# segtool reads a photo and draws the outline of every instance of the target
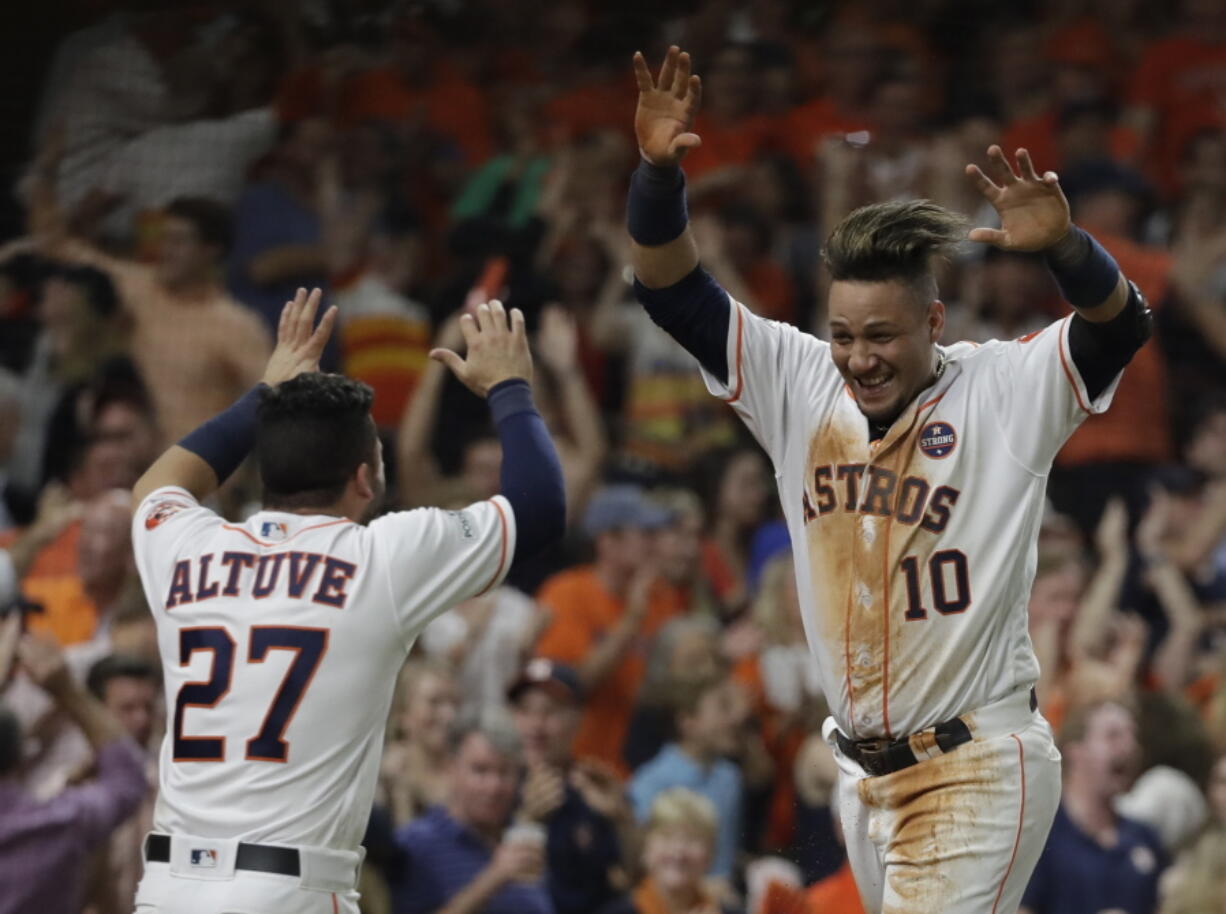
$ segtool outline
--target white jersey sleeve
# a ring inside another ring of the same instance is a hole
[[[729,296],[730,309],[727,345],[728,382],[724,383],[703,368],[702,374],[708,390],[732,406],[776,464],[785,450],[791,425],[787,418],[790,406],[797,397],[807,396],[812,373],[832,370],[828,344],[790,325],[761,318]]]
[[[201,506],[193,495],[181,487],[167,486],[154,490],[139,505],[132,519],[132,542],[137,570],[144,585],[150,606],[160,606],[170,585],[169,575],[174,571],[174,562],[190,543],[204,536],[224,523],[223,519],[208,508]]]
[[[999,405],[996,415],[1009,452],[1024,468],[1038,475],[1046,474],[1059,449],[1087,416],[1105,412],[1110,404],[1121,375],[1116,376],[1098,397],[1091,399],[1069,350],[1070,315],[1041,330],[1010,341],[991,341],[983,345],[983,352],[976,355],[989,357],[994,398]]]
[[[458,603],[498,586],[506,576],[514,553],[516,538],[515,519],[509,502],[501,495],[457,511],[427,508],[384,515],[369,524],[373,547],[383,553],[384,566],[389,570],[392,604],[405,637],[412,640],[433,617]]]

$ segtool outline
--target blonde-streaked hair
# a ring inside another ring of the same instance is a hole
[[[389,711],[387,730],[387,740],[394,741],[405,738],[402,721],[409,702],[409,696],[413,694],[424,677],[430,675],[451,683],[458,689],[459,684],[456,673],[452,666],[441,660],[431,657],[420,657],[411,659],[405,663],[397,677],[397,683]]]
[[[955,246],[966,239],[968,222],[965,217],[928,200],[906,200],[872,204],[853,211],[836,226],[827,240],[822,256],[834,280],[875,282],[898,281],[912,287],[923,304],[927,305],[938,297],[933,265],[933,258],[951,255]]]
[[[792,554],[789,550],[769,560],[762,571],[758,592],[752,603],[751,612],[753,619],[765,636],[767,643],[773,645],[785,645],[793,643],[793,628],[788,616],[790,609],[784,598],[784,590],[791,583],[794,574]]]
[[[706,797],[685,787],[674,787],[661,792],[652,802],[646,826],[647,833],[673,829],[698,832],[714,844],[718,833],[718,815],[714,804]]]

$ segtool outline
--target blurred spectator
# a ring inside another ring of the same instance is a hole
[[[1124,495],[1133,514],[1138,513],[1141,492],[1154,466],[1169,461],[1173,454],[1172,421],[1168,404],[1167,363],[1160,345],[1150,344],[1136,353],[1115,389],[1110,411],[1087,418],[1056,457],[1049,494],[1060,510],[1074,517],[1085,532],[1091,530],[1107,498],[1114,494]],[[1136,173],[1107,161],[1097,161],[1066,171],[1064,177],[1076,221],[1097,237],[1139,289],[1151,308],[1160,311],[1168,294],[1172,257],[1164,250],[1141,245],[1133,240],[1148,202],[1148,188]]]
[[[23,590],[28,598],[41,604],[44,610],[30,619],[30,630],[49,633],[62,646],[106,638],[109,622],[126,590],[135,587],[134,561],[132,557],[130,535],[131,510],[129,493],[125,490],[110,490],[90,501],[82,509],[75,568],[68,574],[38,574],[36,569],[22,582]]]
[[[37,308],[42,330],[35,340],[31,358],[21,382],[20,411],[11,458],[8,462],[8,488],[21,502],[32,505],[40,488],[47,482],[51,465],[58,467],[61,481],[67,452],[80,446],[75,425],[75,395],[109,364],[120,358],[128,348],[129,332],[114,286],[107,274],[91,266],[52,265],[42,283]],[[66,403],[69,407],[69,433],[58,427],[55,419]]]
[[[60,709],[80,727],[97,756],[96,779],[69,788],[50,800],[36,800],[19,786],[22,746],[20,730],[12,713],[0,706],[0,882],[6,889],[0,896],[0,912],[19,914],[35,910],[53,914],[74,914],[82,908],[82,865],[87,854],[106,840],[113,830],[135,810],[147,788],[145,762],[140,751],[112,714],[73,680],[58,649],[50,642],[27,634],[20,643],[20,662],[30,678],[50,694]]]
[[[663,475],[679,475],[710,450],[731,444],[737,433],[731,409],[707,392],[695,359],[650,319],[646,311],[629,297],[629,290],[619,270],[626,260],[622,247],[624,233],[618,227],[615,237],[611,229],[599,235],[613,265],[591,315],[590,330],[593,344],[605,354],[625,360],[624,394],[617,426],[619,446],[616,461],[622,471],[640,480],[654,481]]]
[[[405,666],[398,679],[396,697],[390,717],[389,739],[381,765],[381,787],[396,827],[406,824],[445,799],[448,775],[448,734],[459,711],[461,697],[449,665],[435,661],[428,662],[412,661]]]
[[[771,223],[753,206],[742,202],[725,204],[714,218],[696,220],[694,230],[704,253],[704,264],[733,297],[747,305],[757,314],[768,319],[792,323],[797,321],[795,294],[790,278],[783,269],[772,257],[773,244]]]
[[[744,169],[770,142],[772,125],[769,119],[758,113],[758,85],[753,49],[745,44],[729,44],[722,48],[705,64],[704,83],[704,103],[695,120],[693,131],[702,137],[702,145],[689,151],[684,164],[694,199],[731,188],[743,175]]]
[[[1195,841],[1180,854],[1174,865],[1164,876],[1161,888],[1162,899],[1161,914],[1197,914],[1201,912],[1226,910],[1226,882],[1222,878],[1221,864],[1226,858],[1226,752],[1219,755],[1212,769],[1206,792],[1209,803],[1209,817],[1207,825]]]
[[[521,815],[546,825],[546,866],[549,891],[557,914],[590,914],[620,894],[637,847],[634,816],[615,770],[592,760],[576,762],[570,749],[579,723],[582,694],[574,670],[539,657],[528,663],[506,694],[522,742],[527,771],[522,794]]]
[[[640,821],[647,821],[655,797],[671,787],[685,787],[702,795],[714,805],[717,815],[717,836],[710,866],[710,873],[731,883],[742,843],[741,834],[743,790],[742,776],[738,767],[724,757],[737,750],[738,733],[735,727],[733,686],[725,675],[718,675],[698,680],[676,683],[672,689],[677,741],[666,745],[655,757],[637,770],[630,785],[629,792]]]
[[[471,432],[461,448],[460,466],[454,476],[444,474],[433,451],[432,438],[437,427],[442,396],[448,377],[447,368],[438,360],[429,360],[409,401],[398,428],[396,444],[399,500],[404,507],[431,505],[464,505],[496,495],[500,486],[501,447],[492,430],[485,428]],[[460,351],[463,347],[463,338],[460,328],[460,314],[455,314],[443,323],[434,341],[434,347]]]
[[[1038,256],[1004,251],[990,247],[985,251],[977,282],[972,285],[974,298],[958,309],[950,309],[944,339],[948,343],[963,341],[983,342],[991,339],[1011,340],[1041,329],[1049,323],[1058,306],[1058,292],[1046,267]]]
[[[229,207],[237,202],[248,167],[268,151],[276,139],[277,123],[270,105],[275,84],[286,61],[273,27],[248,11],[213,24],[208,41],[208,97],[199,119],[153,127],[123,145],[110,158],[94,191],[115,205],[106,220],[107,237],[126,242],[156,225],[158,211],[178,197],[207,197]]]
[[[101,914],[123,911],[135,894],[143,869],[143,843],[145,835],[152,830],[153,814],[157,791],[157,743],[153,736],[160,731],[164,717],[160,697],[160,678],[156,665],[135,655],[111,654],[94,663],[85,679],[88,689],[117,719],[131,738],[145,752],[146,792],[135,813],[116,829],[105,848],[94,860],[88,895]]]
[[[710,887],[705,877],[711,868],[719,831],[717,810],[708,798],[682,787],[673,787],[655,797],[645,818],[645,832],[643,840],[643,862],[645,876],[628,898],[614,902],[600,910],[598,914],[661,914],[682,910],[688,914],[736,914],[738,908],[720,901],[719,894]]]
[[[754,533],[765,518],[768,498],[766,462],[756,447],[741,446],[709,455],[702,469],[705,483],[703,493],[707,508],[708,534],[703,546],[703,566],[725,618],[733,617],[747,607],[749,600],[746,576],[748,571],[750,546]]]
[[[63,496],[62,490],[51,488],[43,496],[35,522],[18,532],[0,551],[0,615],[13,606],[21,595],[21,582],[34,564],[37,557],[47,545],[56,540],[66,529],[80,518],[82,506]]]
[[[190,15],[185,9],[164,9],[117,16],[60,55],[43,101],[37,145],[41,145],[50,133],[58,133],[65,153],[54,169],[65,205],[74,207],[103,182],[108,166],[124,144],[157,127],[201,113],[207,101],[207,50],[193,42]],[[79,53],[75,60],[68,53]]]
[[[233,225],[229,210],[213,201],[197,198],[178,198],[166,206],[160,228],[156,261],[152,266],[114,258],[80,241],[63,239],[62,217],[48,200],[30,217],[36,238],[44,239],[50,253],[69,260],[97,266],[112,276],[132,325],[131,354],[155,404],[158,425],[166,441],[175,441],[229,404],[259,379],[270,348],[270,334],[250,312],[228,296],[218,283],[220,267],[231,244]]]
[[[486,594],[467,600],[432,620],[423,631],[421,643],[427,653],[451,665],[457,672],[458,686],[464,700],[464,710],[501,707],[505,701],[506,691],[521,672],[547,619],[530,597],[510,586],[502,586]]]
[[[705,512],[700,498],[692,490],[679,488],[662,488],[651,491],[651,500],[665,509],[672,520],[655,532],[652,547],[662,580],[676,590],[679,599],[691,615],[700,614],[713,619],[718,618],[718,609],[710,584],[703,575],[702,560],[702,538],[705,525]]]
[[[1173,167],[1179,151],[1190,136],[1206,125],[1221,125],[1219,88],[1226,77],[1226,10],[1215,0],[1183,0],[1174,32],[1149,45],[1132,74],[1129,94],[1132,107],[1129,118],[1143,138],[1153,173],[1166,188],[1171,187]]]
[[[1146,826],[1116,814],[1112,803],[1134,780],[1141,755],[1134,712],[1116,701],[1105,701],[1085,706],[1070,716],[1061,731],[1060,749],[1064,759],[1064,783],[1062,801],[1043,852],[1023,897],[1021,912],[1028,914],[1054,914],[1115,909],[1128,914],[1149,914],[1156,911],[1158,881],[1167,859],[1158,836]]]
[[[719,674],[724,668],[721,656],[721,630],[714,616],[688,613],[671,619],[660,628],[652,641],[640,687],[626,734],[623,757],[630,769],[636,770],[656,756],[666,744],[675,740],[675,687],[681,682],[706,679]]]
[[[683,611],[676,594],[659,580],[659,573],[650,551],[649,534],[669,521],[667,512],[651,503],[637,486],[609,486],[593,494],[583,517],[583,530],[594,543],[594,563],[559,572],[544,583],[536,599],[553,616],[537,647],[537,654],[574,666],[586,697],[583,719],[575,742],[575,755],[580,758],[592,756],[626,773],[621,755],[639,682],[642,678],[649,643],[666,621]]]
[[[581,517],[593,489],[597,486],[607,447],[598,406],[579,364],[580,350],[576,317],[559,305],[550,304],[542,311],[535,342],[539,368],[535,391],[539,408],[557,447],[564,477],[568,519]]]
[[[279,141],[252,183],[244,190],[234,210],[233,241],[227,252],[227,285],[231,294],[256,312],[270,332],[276,327],[283,304],[292,298],[298,287],[320,287],[328,292],[328,239],[320,216],[317,186],[317,169],[334,140],[331,128],[321,119],[313,118],[284,125]]]
[[[522,746],[516,730],[500,715],[487,712],[457,720],[448,738],[448,790],[445,805],[435,806],[396,833],[405,858],[403,870],[395,886],[395,911],[399,914],[438,912],[458,914],[550,914],[554,910],[545,880],[545,831],[537,824],[510,824],[522,775]]]
[[[882,63],[883,44],[880,36],[872,26],[853,17],[844,17],[830,28],[823,37],[820,53],[815,55],[823,72],[822,93],[795,108],[784,122],[783,130],[788,150],[804,173],[811,171],[826,137],[839,137],[865,129],[864,111]]]

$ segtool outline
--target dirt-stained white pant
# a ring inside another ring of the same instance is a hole
[[[233,863],[237,842],[172,835],[170,863],[147,862],[135,898],[135,914],[359,914],[358,894],[353,888],[360,856],[354,853],[321,849],[299,848],[301,875],[297,877],[235,869]]]
[[[1060,756],[1047,721],[1029,706],[1029,692],[1016,694],[964,716],[975,739],[942,755],[928,732],[910,738],[920,763],[891,774],[872,778],[838,750],[833,719],[827,720],[822,734],[833,748],[839,769],[837,799],[849,860],[868,914],[1016,914],[1026,885],[1042,851],[1059,803],[1061,780]]]

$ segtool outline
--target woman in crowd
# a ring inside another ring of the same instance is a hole
[[[460,700],[459,688],[450,667],[436,660],[410,661],[401,673],[389,728],[389,741],[384,753],[381,774],[383,802],[391,810],[395,827],[401,826],[444,799],[446,792],[447,740],[449,729],[458,712]]]
[[[727,619],[737,615],[747,607],[749,599],[746,576],[749,565],[750,546],[755,532],[765,518],[768,496],[766,463],[759,450],[751,446],[742,446],[712,454],[707,467],[708,536],[703,548],[704,570]]]

